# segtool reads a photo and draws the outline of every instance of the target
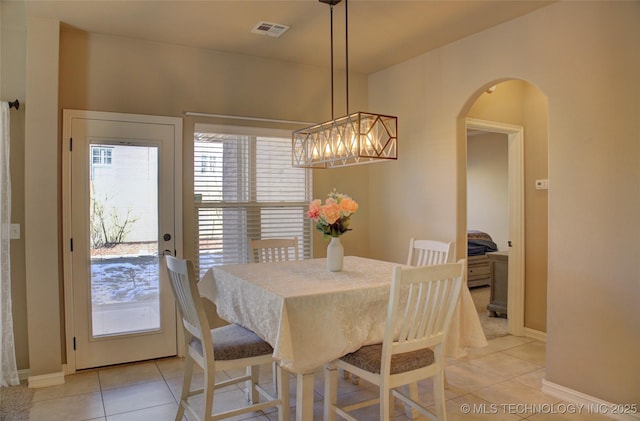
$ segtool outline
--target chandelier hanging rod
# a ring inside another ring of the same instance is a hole
[[[349,44],[348,39],[348,0],[345,0],[345,77],[346,99],[346,114],[349,115],[349,59],[348,61],[349,53],[348,55],[349,47],[348,49]]]
[[[331,78],[331,119],[335,119],[334,104],[334,73],[335,75],[334,67],[334,41],[333,18],[333,6],[338,4],[343,0],[318,0],[322,3],[329,4],[330,8],[330,56]],[[345,75],[346,97],[346,109],[348,115],[349,113],[349,65],[348,54],[349,50],[348,45],[348,0],[345,0]]]
[[[330,63],[331,73],[330,77],[331,81],[331,119],[335,119],[334,108],[334,42],[333,19],[333,6],[341,1],[339,0],[330,3]]]

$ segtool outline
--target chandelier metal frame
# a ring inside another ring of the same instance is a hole
[[[331,120],[294,131],[292,135],[292,163],[293,167],[320,168],[341,167],[397,159],[397,117],[367,112],[360,112],[349,113],[348,39],[348,0],[345,0],[346,102],[347,115],[334,119],[334,81],[333,36],[333,6],[341,2],[341,0],[318,0],[330,6],[331,44]]]

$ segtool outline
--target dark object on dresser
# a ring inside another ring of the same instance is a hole
[[[468,239],[468,259],[467,263],[468,269],[467,283],[470,288],[474,287],[490,285],[491,281],[491,277],[489,265],[489,260],[486,253],[497,251],[497,245],[493,241],[490,235],[484,232],[475,230],[470,230],[467,235]]]
[[[508,251],[502,252],[493,252],[488,254],[491,276],[490,302],[487,306],[491,316],[496,317],[507,317],[508,289]]]

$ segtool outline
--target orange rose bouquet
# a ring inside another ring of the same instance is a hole
[[[307,216],[314,221],[316,228],[323,233],[324,237],[338,237],[349,230],[350,218],[358,209],[358,203],[349,196],[339,193],[334,189],[328,196],[323,205],[320,199],[313,200],[310,204]]]

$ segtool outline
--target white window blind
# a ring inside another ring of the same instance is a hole
[[[290,132],[268,129],[196,124],[194,136],[194,187],[196,219],[196,269],[201,277],[209,266],[225,264],[245,263],[250,261],[249,239],[285,238],[298,237],[299,251],[301,258],[311,258],[311,222],[305,216],[311,196],[311,171],[307,169],[293,168],[291,162],[291,141]]]

